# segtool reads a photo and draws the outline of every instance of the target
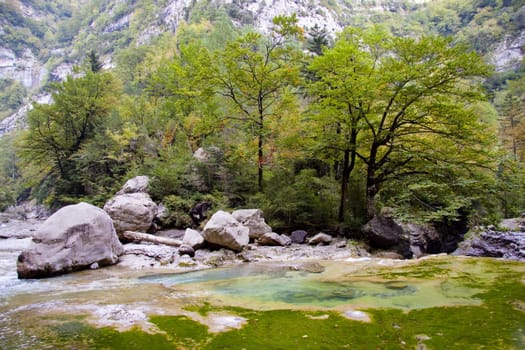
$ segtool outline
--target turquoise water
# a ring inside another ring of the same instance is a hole
[[[199,291],[212,301],[245,307],[256,307],[262,309],[270,309],[278,307],[310,307],[335,308],[352,305],[358,307],[389,307],[409,310],[430,307],[450,305],[480,305],[480,300],[474,296],[481,291],[482,279],[490,277],[489,272],[480,270],[476,278],[480,280],[479,284],[463,283],[463,271],[456,266],[458,262],[449,266],[447,272],[439,278],[414,278],[408,274],[403,277],[403,271],[419,266],[415,263],[389,268],[378,266],[378,261],[354,263],[350,262],[333,262],[325,261],[325,271],[318,273],[309,273],[305,271],[292,271],[286,266],[274,264],[247,265],[177,274],[164,274],[145,276],[139,279],[141,283],[161,284],[173,290],[190,292]],[[398,276],[381,276],[378,269],[402,274]],[[437,272],[443,267],[437,267]]]

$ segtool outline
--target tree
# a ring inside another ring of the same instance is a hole
[[[503,101],[495,101],[499,108],[501,115],[501,136],[505,147],[510,150],[516,161],[525,162],[525,75],[519,79],[508,81],[505,89],[502,94],[502,98],[498,99]]]
[[[219,94],[227,99],[232,105],[232,115],[229,119],[238,121],[248,129],[257,140],[258,191],[263,192],[263,170],[266,162],[265,155],[265,147],[268,135],[268,127],[269,119],[277,119],[282,115],[290,97],[289,90],[299,84],[299,58],[301,54],[294,40],[302,38],[302,31],[297,25],[297,19],[295,15],[290,17],[281,16],[274,18],[273,22],[275,26],[269,38],[265,38],[259,33],[249,33],[230,43],[223,51],[219,51],[216,56],[217,66],[214,77]]]
[[[326,28],[322,28],[317,24],[315,24],[308,33],[307,46],[308,50],[316,55],[322,55],[323,49],[331,45],[331,41],[328,35]]]
[[[453,46],[448,38],[429,36],[418,38],[396,38],[376,27],[365,31],[346,29],[337,40],[333,49],[327,50],[312,61],[311,68],[319,77],[319,81],[314,83],[313,90],[318,95],[319,119],[324,135],[318,138],[321,146],[344,154],[344,167],[343,186],[354,168],[356,159],[365,165],[367,214],[370,219],[376,212],[376,197],[383,185],[389,181],[410,176],[430,174],[440,166],[465,167],[488,166],[489,162],[487,152],[493,133],[485,131],[472,106],[483,98],[477,78],[488,75],[489,70],[480,57],[463,46]],[[342,202],[346,193],[342,187]]]
[[[27,118],[28,128],[21,137],[19,144],[19,154],[27,162],[33,163],[39,167],[42,175],[55,179],[51,185],[56,190],[57,194],[78,195],[86,194],[82,181],[78,181],[78,175],[84,172],[77,167],[75,157],[82,148],[99,133],[104,130],[104,125],[117,104],[119,93],[119,86],[110,73],[95,73],[88,69],[80,78],[68,77],[64,82],[53,85],[52,104],[35,104],[33,110],[29,112]]]
[[[103,65],[100,61],[99,57],[95,50],[91,50],[88,55],[87,60],[87,62],[89,66],[90,71],[94,73],[97,73],[102,70],[103,66]]]

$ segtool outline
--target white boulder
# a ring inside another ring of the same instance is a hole
[[[36,231],[30,247],[19,255],[17,265],[18,278],[41,278],[48,277],[97,266],[102,266],[115,264],[123,253],[123,247],[118,238],[111,219],[108,214],[101,209],[86,203],[67,206],[59,210],[47,219]]]
[[[129,193],[147,193],[148,186],[150,180],[148,176],[137,176],[133,178],[128,180],[123,186],[120,191],[117,192],[117,196],[118,195]]]
[[[217,211],[210,219],[204,228],[202,235],[207,242],[221,246],[236,251],[241,251],[249,242],[249,228],[245,226],[238,221],[229,213],[222,211]]]
[[[235,219],[245,226],[249,228],[249,235],[251,239],[257,239],[263,235],[272,232],[272,228],[268,225],[266,223],[263,216],[263,212],[259,209],[241,209],[233,212],[232,215]]]
[[[157,214],[158,208],[156,204],[152,200],[148,194],[144,193],[128,193],[115,196],[106,202],[104,209],[110,216],[113,220],[115,228],[118,234],[120,234],[125,231],[136,231],[143,232],[148,231],[152,225],[153,221]]]

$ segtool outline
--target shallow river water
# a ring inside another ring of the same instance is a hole
[[[41,280],[17,280],[15,270],[16,252],[0,249],[0,349],[285,349],[525,349],[525,263],[487,259],[441,256],[405,261],[363,258],[332,261],[278,262],[240,265],[231,267],[180,273],[161,273],[157,271],[131,270],[116,266]]]

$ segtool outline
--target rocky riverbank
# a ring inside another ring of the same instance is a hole
[[[124,251],[119,260],[118,266],[134,270],[152,268],[166,270],[184,271],[252,262],[278,261],[289,262],[308,259],[344,259],[354,257],[371,257],[370,253],[366,250],[364,245],[360,245],[342,238],[336,238],[330,244],[324,245],[292,244],[288,246],[266,246],[253,243],[246,246],[242,251],[238,253],[228,249],[209,249],[205,248],[196,250],[193,257],[184,254],[180,255],[178,247],[144,243],[127,243],[123,245]],[[32,219],[22,220],[4,215],[0,227],[0,243],[2,252],[11,252],[16,259],[16,254],[29,247],[32,238],[38,227],[45,221],[41,219]],[[182,238],[184,231],[174,230],[157,231],[156,235],[173,238]]]

